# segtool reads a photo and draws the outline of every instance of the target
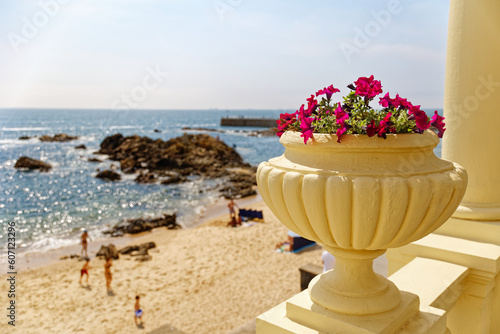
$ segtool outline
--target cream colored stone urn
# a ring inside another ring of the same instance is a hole
[[[344,135],[340,144],[335,135],[317,134],[306,145],[298,132],[286,131],[279,140],[285,147],[285,154],[258,165],[257,182],[261,196],[278,219],[292,231],[320,244],[336,257],[335,269],[319,275],[311,281],[308,290],[313,302],[331,311],[344,314],[359,315],[375,314],[388,311],[399,305],[401,299],[400,292],[392,282],[373,271],[373,260],[384,253],[387,248],[399,247],[424,237],[438,228],[448,219],[458,206],[465,192],[467,181],[466,171],[460,165],[436,157],[432,151],[440,141],[434,132],[428,130],[422,134],[389,134],[386,139],[364,135]]]

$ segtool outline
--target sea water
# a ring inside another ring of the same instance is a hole
[[[207,132],[218,137],[228,145],[235,148],[245,161],[256,166],[261,162],[282,154],[285,150],[276,137],[262,137],[250,135],[247,131],[259,128],[220,127],[220,118],[230,116],[279,118],[280,110],[239,110],[235,111],[221,110],[131,110],[127,111],[105,110],[49,110],[45,109],[13,110],[3,109],[0,113],[0,249],[6,248],[7,222],[16,222],[16,243],[20,250],[41,251],[78,243],[82,229],[87,229],[92,238],[100,236],[107,227],[128,218],[150,217],[176,213],[181,224],[185,227],[192,227],[206,206],[213,204],[220,195],[216,189],[219,180],[193,179],[186,183],[169,185],[141,184],[134,182],[135,175],[122,175],[122,181],[108,182],[95,178],[98,169],[102,170],[109,169],[113,163],[118,168],[120,163],[108,160],[103,156],[94,154],[105,137],[118,133],[128,136],[136,135],[165,140],[183,135],[183,127],[216,129],[224,132]],[[49,162],[53,167],[49,172],[21,171],[14,168],[15,163],[21,155]],[[19,140],[21,136],[53,135],[59,133],[80,137],[68,142],[40,142],[38,138]],[[104,162],[92,163],[87,160],[91,157],[97,157]],[[78,145],[86,145],[86,150],[74,149]],[[440,157],[440,145],[435,152]]]

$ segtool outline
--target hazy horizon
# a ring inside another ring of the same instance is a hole
[[[121,109],[154,110],[296,110],[312,92],[332,84],[345,94],[347,85],[361,76],[373,75],[382,82],[384,92],[398,93],[426,109],[441,109],[443,105],[444,71],[449,1],[435,3],[431,1],[391,0],[380,2],[361,0],[356,2],[319,0],[309,3],[294,1],[283,4],[262,1],[228,0],[203,1],[113,0],[104,3],[96,0],[30,0],[19,2],[0,0],[0,51],[3,60],[0,64],[0,109],[87,109],[98,110]],[[337,101],[343,96],[335,94]]]

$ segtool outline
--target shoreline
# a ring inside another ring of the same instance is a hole
[[[156,248],[150,250],[151,260],[143,262],[136,261],[134,256],[121,255],[119,260],[113,262],[112,296],[106,293],[104,269],[105,260],[92,258],[89,273],[89,286],[79,284],[80,273],[83,263],[74,259],[57,261],[18,273],[16,282],[19,293],[16,300],[19,316],[16,320],[16,325],[24,334],[65,333],[71,332],[120,334],[125,333],[151,333],[158,329],[170,327],[177,329],[178,333],[225,334],[253,320],[260,314],[300,292],[300,276],[297,268],[309,263],[320,265],[322,248],[316,246],[298,254],[274,252],[276,243],[286,239],[288,229],[282,225],[262,201],[246,205],[237,200],[238,205],[243,208],[263,211],[264,221],[235,228],[227,227],[228,218],[225,204],[223,214],[212,218],[212,214],[205,212],[203,223],[195,228],[170,230],[160,229],[122,240],[135,243],[156,242]],[[145,328],[141,330],[137,329],[132,318],[135,295],[141,295],[141,306],[144,310]],[[0,288],[7,292],[9,282],[2,276],[0,280]],[[0,323],[0,332],[8,331],[7,323]],[[64,321],[45,321],[48,319],[64,319]],[[90,250],[94,243],[99,247],[99,242],[90,242]],[[219,211],[215,208],[209,212]]]
[[[59,247],[52,249],[31,251],[27,249],[17,253],[17,261],[16,266],[19,273],[25,271],[47,266],[55,262],[64,261],[60,259],[63,256],[75,254],[81,255],[81,243],[72,245]],[[95,258],[95,255],[99,250],[102,245],[114,244],[119,249],[129,245],[142,238],[150,236],[153,237],[158,233],[165,231],[176,231],[163,228],[157,228],[149,232],[145,232],[134,235],[129,234],[118,237],[114,237],[102,236],[88,243],[88,254],[91,259]],[[199,215],[194,222],[193,226],[182,229],[187,230],[194,229],[204,225],[208,222],[215,219],[219,220],[224,218],[224,214],[227,214],[227,200],[221,197],[216,199],[214,203],[205,207],[204,212]],[[235,200],[235,203],[242,206],[250,205],[262,202],[260,194],[255,195]]]

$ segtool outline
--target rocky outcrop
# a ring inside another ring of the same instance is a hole
[[[76,148],[74,149],[85,149],[83,150],[87,149],[86,145],[82,144],[74,147]]]
[[[27,136],[22,136],[17,139],[22,140],[28,140],[32,138],[33,137]]]
[[[150,231],[155,228],[161,227],[165,227],[169,229],[177,229],[182,227],[176,223],[176,214],[172,215],[164,215],[163,217],[149,218],[129,219],[116,225],[108,230],[102,232],[105,234],[109,234],[113,237],[122,236],[127,233],[130,234],[135,234]]]
[[[110,159],[120,162],[120,167],[123,173],[139,173],[135,181],[141,183],[151,183],[172,184],[186,181],[188,176],[199,176],[207,178],[219,178],[237,175],[241,170],[253,174],[255,169],[245,162],[234,148],[230,147],[220,140],[206,134],[188,134],[165,141],[158,139],[154,140],[147,137],[133,136],[125,137],[119,133],[105,138],[101,145],[100,150],[96,153],[109,155]],[[255,177],[251,183],[234,181],[229,177],[230,184],[235,184],[234,188],[226,193],[231,193],[233,197],[243,197],[255,193]],[[246,184],[249,188],[243,188]]]
[[[15,168],[22,169],[34,170],[47,171],[51,169],[52,167],[51,165],[40,160],[38,160],[24,156],[22,156],[16,161]]]
[[[102,257],[106,258],[110,256],[111,257],[115,260],[119,259],[119,254],[114,244],[110,244],[106,246],[104,245],[103,244],[98,252],[97,251],[96,257]]]
[[[229,184],[223,187],[219,190],[223,196],[227,199],[238,197],[245,197],[253,195],[256,195],[255,182],[256,179],[255,170],[251,171],[246,171],[234,172],[229,178]]]
[[[103,161],[97,158],[92,157],[87,159],[90,163],[91,162],[99,163]]]
[[[153,242],[147,242],[149,243],[144,243],[140,245],[127,246],[117,251],[121,254],[129,255],[134,256],[140,256],[149,255],[148,252],[149,249],[156,248],[156,244]]]
[[[38,139],[43,142],[65,142],[75,140],[79,138],[76,136],[71,136],[66,134],[60,133],[62,134],[57,134],[53,136],[45,135],[42,136]]]
[[[121,180],[121,175],[113,171],[109,170],[105,170],[101,172],[100,172],[95,176],[98,178],[100,178],[107,181],[116,181]]]

